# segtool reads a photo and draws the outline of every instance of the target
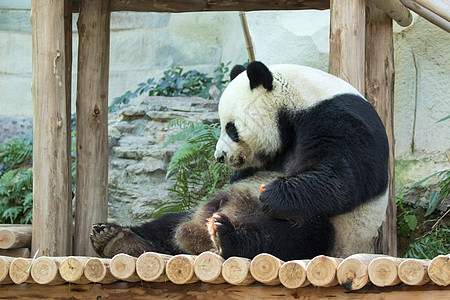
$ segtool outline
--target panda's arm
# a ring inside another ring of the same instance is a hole
[[[353,209],[361,203],[361,199],[356,179],[352,170],[348,163],[341,159],[340,162],[336,160],[328,163],[323,163],[314,168],[296,175],[284,177],[280,177],[274,180],[267,185],[265,191],[260,195],[260,199],[263,211],[270,216],[277,219],[285,219],[299,221],[305,221],[317,216],[321,216],[330,217],[344,213]]]

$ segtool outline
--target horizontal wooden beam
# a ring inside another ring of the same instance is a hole
[[[252,0],[248,1],[228,0],[193,0],[189,1],[171,0],[110,0],[111,11],[126,11],[149,12],[170,12],[174,13],[187,12],[216,11],[246,11],[269,10],[293,10],[316,9],[323,10],[330,8],[329,0],[306,0],[302,1],[292,0],[278,0],[274,1],[268,0]],[[79,0],[74,0],[74,12],[78,12],[79,8]]]
[[[311,286],[291,290],[281,286],[268,286],[260,284],[254,284],[246,286],[235,286],[227,284],[212,284],[200,283],[184,285],[177,285],[170,283],[151,283],[139,282],[133,283],[121,282],[105,285],[96,284],[78,285],[65,284],[51,287],[37,284],[5,285],[0,286],[1,295],[6,299],[10,297],[20,299],[24,298],[31,299],[79,299],[122,298],[126,295],[127,299],[137,298],[141,299],[184,298],[188,295],[191,295],[190,299],[233,299],[238,298],[247,299],[323,299],[331,297],[338,299],[407,299],[445,299],[448,295],[450,288],[433,285],[413,286],[406,286],[402,285],[393,287],[379,288],[372,285],[357,291],[349,291],[340,286],[325,288],[318,288]]]

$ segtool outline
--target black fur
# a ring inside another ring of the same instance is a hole
[[[231,81],[237,76],[241,73],[245,71],[247,69],[242,65],[235,65],[232,69],[230,73],[230,81]]]
[[[235,142],[239,142],[239,135],[236,127],[234,123],[232,122],[228,122],[225,127],[227,135],[229,136],[231,140]]]
[[[326,218],[317,217],[300,225],[283,220],[277,220],[262,216],[241,221],[232,222],[227,216],[219,214],[215,216],[217,236],[221,256],[227,258],[234,256],[252,258],[258,254],[263,253],[269,253],[285,261],[303,258],[312,258],[320,254],[329,253],[334,243],[334,228],[330,221]]]
[[[386,190],[388,181],[388,143],[383,124],[372,105],[359,96],[344,94],[322,102],[306,111],[290,112],[280,112],[279,118],[281,139],[284,146],[274,161],[270,164],[269,169],[278,170],[280,165],[288,165],[287,169],[282,171],[287,175],[270,182],[260,197],[263,211],[273,218],[294,220],[302,222],[318,216],[329,218],[352,210],[363,203],[381,194]]]
[[[255,61],[250,63],[247,67],[247,75],[250,81],[250,86],[251,90],[261,85],[268,91],[271,91],[273,88],[273,78],[272,74],[268,68],[262,63],[258,61]]]

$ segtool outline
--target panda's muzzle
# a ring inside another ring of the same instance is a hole
[[[226,162],[225,161],[226,153],[225,151],[222,151],[221,155],[216,155],[216,158],[217,162],[222,163]]]

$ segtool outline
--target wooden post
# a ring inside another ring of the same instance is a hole
[[[70,104],[70,95],[69,91],[70,79],[66,77],[70,72],[71,66],[68,57],[67,47],[71,42],[70,30],[65,30],[65,7],[70,1],[46,0],[33,0],[31,4],[32,50],[32,94],[34,110],[33,127],[33,220],[32,253],[39,249],[39,255],[49,255],[58,256],[71,254],[71,238],[72,215],[71,192],[71,170],[69,145],[71,137],[70,129]]]
[[[364,96],[364,73],[365,37],[365,20],[366,0],[343,1],[339,0],[330,0],[330,73],[339,77],[345,80],[351,84]]]
[[[77,174],[76,183],[77,187],[76,192],[75,232],[74,251],[75,255],[95,255],[89,240],[89,233],[93,224],[99,222],[105,222],[107,218],[108,153],[107,136],[108,100],[109,47],[110,19],[109,0],[98,0],[92,1],[82,0],[78,22],[79,41],[78,60],[78,79],[76,107],[77,118],[76,151]]]
[[[371,1],[367,1],[366,19],[365,62],[365,86],[366,92],[365,97],[375,108],[385,126],[389,142],[389,201],[385,220],[379,231],[377,239],[374,246],[375,253],[381,253],[397,257],[396,211],[395,196],[394,167],[394,146],[395,142],[394,137],[393,121],[394,81],[393,45],[392,20],[382,11],[376,7]]]

